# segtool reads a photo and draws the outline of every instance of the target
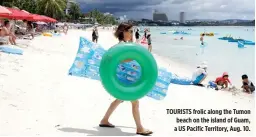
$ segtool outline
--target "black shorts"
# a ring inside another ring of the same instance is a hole
[[[98,40],[98,37],[92,37],[92,39],[93,41]]]

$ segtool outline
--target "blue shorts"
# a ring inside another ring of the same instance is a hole
[[[193,84],[199,84],[199,83],[205,76],[206,75],[202,74],[200,75],[196,78],[197,79],[193,81]]]
[[[217,84],[213,81],[209,81],[209,83],[208,83],[211,88],[216,88],[217,86]]]

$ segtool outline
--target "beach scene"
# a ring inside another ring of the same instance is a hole
[[[165,21],[168,17],[173,16],[158,10],[151,12],[147,20],[134,19],[133,12],[123,16],[116,12],[107,8],[100,9],[102,3],[86,1],[67,1],[39,0],[35,3],[24,3],[34,5],[36,9],[22,5],[22,1],[4,2],[0,3],[0,136],[14,136],[43,136],[47,135],[60,136],[180,136],[255,136],[255,123],[254,119],[255,111],[255,23],[254,19],[249,16],[241,21],[218,19],[221,21],[187,19],[186,12],[177,12],[178,21]],[[46,10],[42,8],[48,3],[61,7],[57,10]],[[152,10],[165,3],[158,1]],[[238,19],[242,16],[244,12],[237,12]],[[84,11],[85,4],[91,7]],[[113,6],[110,1],[104,4]],[[175,0],[168,3],[175,5]],[[115,1],[120,7],[124,5]]]

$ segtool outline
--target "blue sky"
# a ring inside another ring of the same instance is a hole
[[[255,15],[255,0],[74,0],[79,3],[81,8],[83,12],[86,12],[96,8],[103,12],[109,12],[117,16],[125,15],[129,18],[138,19],[145,18],[152,19],[152,13],[154,9],[159,10],[157,11],[165,12],[170,20],[175,20],[179,19],[179,12],[183,11],[186,12],[186,19],[245,19],[254,19]]]

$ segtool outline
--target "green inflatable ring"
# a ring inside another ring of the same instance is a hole
[[[100,65],[99,73],[100,72],[101,81],[106,91],[114,97],[120,100],[129,101],[137,100],[143,97],[150,91],[151,91],[154,86],[157,79],[158,73],[157,64],[154,58],[150,52],[140,45],[132,43],[121,43],[123,44],[118,44],[109,49],[103,56]],[[117,68],[120,63],[127,59],[131,60],[135,60],[140,64],[141,68],[141,76],[139,80],[138,80],[134,83],[130,85],[126,85],[118,80],[116,73]]]

